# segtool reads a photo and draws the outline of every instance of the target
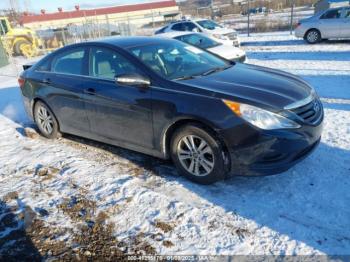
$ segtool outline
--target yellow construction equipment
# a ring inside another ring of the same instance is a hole
[[[37,56],[42,48],[42,43],[40,39],[34,31],[28,28],[24,27],[19,27],[13,28],[7,17],[0,17],[0,33],[1,39],[7,51],[10,55],[22,55],[28,58],[35,56]]]

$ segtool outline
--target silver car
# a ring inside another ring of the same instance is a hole
[[[312,44],[317,43],[323,40],[328,39],[350,38],[350,7],[342,7],[338,8],[334,8],[318,13],[310,18],[304,19],[299,22],[295,32],[296,37],[304,38],[308,43]]]

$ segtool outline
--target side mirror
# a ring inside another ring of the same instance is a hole
[[[137,74],[121,74],[123,75],[119,75],[115,76],[115,80],[116,84],[127,86],[130,86],[142,88],[148,88],[150,85],[151,84],[150,79],[144,76]]]

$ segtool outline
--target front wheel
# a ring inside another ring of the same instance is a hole
[[[308,31],[305,36],[305,40],[310,44],[314,44],[320,42],[321,40],[321,35],[319,31],[314,29],[313,29],[309,31]]]
[[[40,101],[37,101],[34,107],[34,120],[38,127],[42,135],[47,138],[52,139],[60,137],[59,127],[58,122],[54,115],[48,106],[44,103]]]
[[[174,134],[171,141],[171,156],[175,165],[180,172],[182,174],[189,179],[197,183],[204,184],[210,184],[220,180],[224,179],[226,173],[225,156],[222,144],[212,133],[208,131],[202,126],[193,124],[194,125],[187,125],[177,130]]]

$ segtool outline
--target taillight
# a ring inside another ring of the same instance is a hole
[[[18,78],[18,83],[21,89],[22,87],[23,89],[23,87],[25,83],[25,79],[21,77]]]
[[[301,24],[301,23],[297,23],[296,28],[302,25]]]

